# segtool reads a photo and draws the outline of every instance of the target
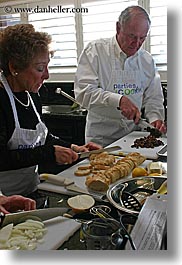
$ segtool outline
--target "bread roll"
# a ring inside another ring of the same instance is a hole
[[[113,183],[117,181],[117,180],[121,178],[121,173],[119,169],[114,167],[110,169],[105,171],[104,174],[107,178],[109,178],[111,183]]]
[[[107,165],[97,164],[92,167],[94,171],[95,170],[105,170],[110,168],[111,167]]]
[[[93,167],[89,164],[87,165],[83,165],[78,167],[78,171],[79,170],[91,169]]]
[[[134,162],[128,157],[126,157],[122,159],[122,162],[125,162],[129,164],[130,166],[130,168],[132,171],[135,166]]]
[[[88,188],[98,191],[107,191],[107,190],[109,187],[110,182],[108,178],[102,174],[98,173],[91,176],[88,176],[86,179],[85,185],[86,184]]]
[[[104,153],[94,154],[93,154],[88,158],[90,159],[90,163],[92,166],[101,165],[106,165],[110,166],[114,164],[115,162],[115,157],[114,155],[110,155],[106,152],[102,152]]]
[[[90,174],[91,172],[91,170],[90,169],[80,170],[79,169],[77,170],[73,173],[77,176],[86,176]]]

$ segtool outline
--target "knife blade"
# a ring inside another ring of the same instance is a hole
[[[151,133],[151,135],[156,136],[154,137],[158,137],[157,138],[162,136],[162,133],[156,128],[145,120],[146,119],[140,118],[138,124],[137,124],[139,128],[143,131],[146,131]],[[121,110],[118,106],[117,109],[121,111]]]
[[[74,184],[72,184],[65,186],[66,189],[72,191],[79,193],[87,194],[90,195],[90,194],[87,189],[82,188],[73,183]]]
[[[158,137],[162,136],[162,133],[156,128],[145,120],[141,118],[140,119],[138,124],[137,124],[139,128],[143,130],[144,131],[150,132],[151,134],[152,135],[156,137]]]
[[[119,146],[112,146],[114,147],[109,147],[103,148],[96,150],[94,150],[87,152],[78,153],[80,159],[81,158],[87,158],[92,154],[98,154],[104,152],[110,152],[114,151],[121,150],[121,147]]]
[[[142,129],[146,130],[148,128],[146,127],[152,128],[156,128],[153,126],[144,119],[140,118],[138,124],[137,125]]]
[[[40,218],[43,221],[59,216],[61,216],[65,213],[66,213],[71,209],[69,208],[60,207],[56,207],[54,208],[38,209],[36,210],[24,211],[13,213],[7,214],[3,216],[1,216],[1,227],[11,223],[16,224],[17,224],[26,220],[26,219],[30,219],[36,217]]]
[[[44,181],[57,185],[64,186],[64,188],[71,191],[76,191],[74,192],[89,194],[89,192],[87,190],[80,187],[75,184],[74,180],[64,177],[60,175],[56,175],[47,173],[43,173],[40,175],[40,179],[42,180],[46,180]]]

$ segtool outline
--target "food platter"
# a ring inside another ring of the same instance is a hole
[[[139,211],[134,210],[126,208],[123,204],[121,200],[121,193],[126,191],[130,193],[133,190],[144,187],[149,189],[150,190],[155,190],[157,193],[157,191],[162,184],[167,178],[165,177],[154,176],[156,177],[143,176],[145,177],[138,177],[125,180],[117,182],[116,184],[111,186],[108,190],[107,193],[107,197],[110,203],[119,210],[128,213],[135,214],[139,214]]]

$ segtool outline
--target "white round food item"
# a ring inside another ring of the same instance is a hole
[[[89,195],[83,194],[82,195],[78,195],[70,198],[67,200],[68,205],[75,211],[77,212],[82,211],[88,210],[90,208],[95,204],[95,201],[93,197]]]

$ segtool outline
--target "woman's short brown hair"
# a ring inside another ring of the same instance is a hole
[[[29,24],[16,24],[18,25],[10,26],[6,27],[3,31],[0,32],[0,69],[3,70],[4,75],[7,76],[10,74],[9,67],[9,62],[11,62],[16,70],[22,70],[27,68],[31,63],[33,58],[40,53],[49,51],[49,45],[51,42],[51,36],[45,32],[41,32],[35,31],[33,25]]]

